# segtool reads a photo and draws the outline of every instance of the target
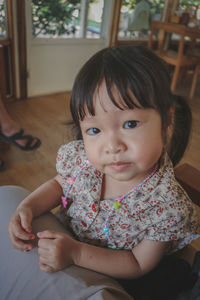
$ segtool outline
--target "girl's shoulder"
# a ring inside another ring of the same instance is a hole
[[[59,149],[57,154],[56,163],[56,168],[59,174],[65,173],[67,170],[72,169],[77,166],[78,167],[79,167],[87,160],[85,150],[84,144],[82,140],[76,140],[66,144],[62,145]]]
[[[85,154],[85,149],[84,145],[83,140],[74,140],[76,141],[72,141],[67,144],[61,145],[58,151],[58,155],[60,155],[62,157],[70,157],[79,154]]]

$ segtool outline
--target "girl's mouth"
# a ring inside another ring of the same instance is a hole
[[[130,163],[128,162],[115,162],[117,163],[113,163],[109,164],[110,168],[114,170],[115,171],[123,171],[129,167],[130,167]]]

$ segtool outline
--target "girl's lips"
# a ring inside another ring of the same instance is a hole
[[[130,163],[128,162],[118,162],[116,163],[112,163],[108,166],[112,167],[110,168],[116,171],[122,171],[126,169],[130,166]]]

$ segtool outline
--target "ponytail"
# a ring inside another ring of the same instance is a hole
[[[180,161],[183,156],[189,141],[191,129],[192,121],[192,116],[190,108],[188,104],[184,98],[180,96],[173,96],[174,98],[174,112],[173,127],[171,139],[168,152],[170,158],[174,166]]]

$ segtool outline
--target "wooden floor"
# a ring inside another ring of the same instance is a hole
[[[27,152],[7,144],[0,144],[0,157],[6,161],[6,170],[0,173],[0,185],[20,185],[32,191],[34,189],[42,183],[52,177],[56,174],[55,165],[56,153],[60,145],[69,141],[71,133],[71,127],[65,123],[70,119],[69,108],[69,93],[63,93],[54,95],[40,97],[22,101],[15,101],[11,103],[8,103],[8,109],[13,118],[20,123],[21,127],[25,128],[26,132],[34,135],[40,138],[43,144],[36,150]]]

